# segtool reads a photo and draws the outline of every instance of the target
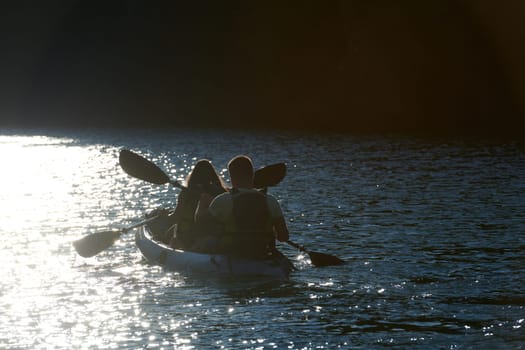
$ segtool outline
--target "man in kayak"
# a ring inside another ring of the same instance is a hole
[[[214,198],[208,197],[208,201],[201,199],[196,214],[196,221],[207,226],[220,234],[205,238],[199,250],[216,250],[215,252],[251,258],[263,258],[275,252],[275,237],[280,241],[287,241],[289,237],[288,229],[280,206],[275,197],[261,192],[253,188],[254,171],[251,159],[243,154],[234,158],[227,164],[232,186],[231,190]]]

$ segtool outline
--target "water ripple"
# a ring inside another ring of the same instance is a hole
[[[525,227],[525,155],[516,144],[400,138],[197,130],[162,131],[148,130],[118,132],[90,130],[82,132],[49,132],[45,135],[0,134],[0,149],[16,172],[3,172],[4,187],[0,194],[2,210],[0,253],[0,348],[25,349],[115,348],[122,349],[200,348],[289,349],[349,348],[364,349],[389,347],[423,349],[446,348],[523,348],[524,308],[523,266],[525,247],[522,242]],[[174,206],[178,191],[172,187],[152,185],[129,177],[118,166],[117,155],[121,148],[134,149],[161,166],[172,178],[183,179],[198,158],[209,158],[224,175],[228,158],[240,152],[250,154],[259,166],[285,160],[289,174],[279,186],[270,190],[282,204],[294,240],[311,250],[335,255],[347,261],[344,266],[316,268],[309,263],[307,255],[280,243],[279,248],[299,267],[288,282],[205,278],[170,272],[144,262],[134,246],[132,233],[125,235],[112,247],[90,259],[78,258],[70,242],[91,232],[127,226],[141,219],[145,211],[162,206]]]

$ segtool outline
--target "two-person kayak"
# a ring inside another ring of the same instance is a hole
[[[291,261],[281,253],[277,251],[271,256],[262,260],[254,260],[226,255],[199,253],[175,249],[155,240],[153,229],[156,225],[144,225],[137,230],[135,237],[136,244],[144,258],[150,263],[160,265],[168,269],[184,273],[205,274],[212,276],[251,277],[264,277],[283,280],[288,279],[294,267]]]
[[[287,279],[294,268],[290,260],[276,250],[274,254],[263,260],[253,260],[218,254],[205,254],[174,249],[153,239],[155,233],[166,231],[155,229],[157,217],[150,214],[147,219],[133,225],[117,230],[111,230],[96,232],[74,241],[73,246],[79,255],[86,258],[92,257],[110,247],[124,234],[136,228],[140,228],[136,235],[136,243],[142,254],[149,262],[158,264],[173,270],[220,275],[239,276],[264,276],[282,279]],[[152,162],[137,154],[128,150],[121,150],[119,157],[119,162],[124,171],[134,177],[155,184],[170,184],[182,188],[178,182],[170,179],[166,173]],[[256,170],[254,177],[254,186],[261,189],[278,184],[284,177],[286,173],[286,167],[284,163],[278,163]],[[332,266],[344,264],[344,261],[335,256],[324,253],[311,251],[288,239],[286,243],[307,254],[313,266]]]

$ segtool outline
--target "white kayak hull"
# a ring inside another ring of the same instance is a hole
[[[138,229],[135,236],[135,242],[141,253],[148,262],[159,265],[171,270],[187,273],[211,275],[216,276],[247,277],[255,277],[259,276],[284,280],[288,279],[294,268],[293,265],[286,257],[279,253],[269,259],[261,260],[251,260],[216,254],[208,254],[185,251],[169,247],[152,239],[152,235],[147,225]]]

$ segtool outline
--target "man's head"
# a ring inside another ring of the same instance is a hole
[[[240,155],[233,158],[228,164],[228,169],[233,187],[252,188],[253,186],[253,179],[254,175],[253,164],[250,158],[244,155]]]

